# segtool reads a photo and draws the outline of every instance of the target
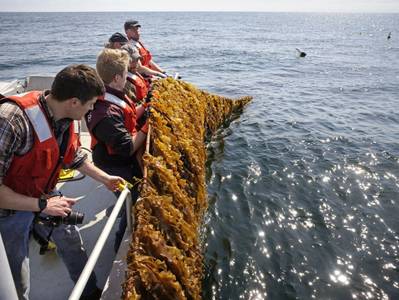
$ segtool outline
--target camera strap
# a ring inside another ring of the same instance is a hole
[[[43,236],[36,228],[36,223],[40,222],[39,216],[39,212],[35,214],[35,219],[33,223],[32,230],[32,234],[33,238],[37,241],[40,246],[39,255],[44,255],[46,251],[50,250],[49,249],[49,245],[53,231],[55,226],[51,224],[50,230],[47,236],[48,237]]]
[[[55,175],[59,176],[56,173],[56,171],[61,163],[62,163],[67,149],[68,143],[70,138],[69,129],[63,133],[63,135],[62,140],[60,145],[59,146],[59,157],[57,163],[50,176],[45,187],[44,192],[46,194],[50,192],[49,190],[49,186]]]

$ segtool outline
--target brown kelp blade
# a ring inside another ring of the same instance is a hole
[[[150,122],[151,128],[150,151],[143,156],[147,177],[141,191],[140,199],[135,206],[135,227],[127,260],[128,264],[125,282],[123,286],[123,299],[201,299],[201,285],[203,274],[203,258],[199,238],[199,229],[207,206],[206,195],[205,172],[206,153],[204,141],[207,134],[211,134],[235,112],[240,112],[252,98],[247,96],[237,100],[233,100],[204,92],[185,82],[169,78],[154,83]]]

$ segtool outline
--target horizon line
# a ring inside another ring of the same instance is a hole
[[[98,10],[76,11],[63,11],[59,10],[49,11],[38,11],[34,10],[26,11],[21,11],[17,10],[13,11],[1,11],[0,9],[0,13],[87,13],[96,13],[123,12],[128,13],[132,12],[139,13],[197,13],[205,13],[203,12],[212,13],[315,13],[338,14],[398,14],[399,10],[397,11],[381,11],[377,12],[373,11],[309,11],[296,11],[292,10],[282,11],[266,11],[268,10],[260,11],[255,11],[249,10],[245,11],[239,10],[219,10],[221,11],[213,10],[189,10],[185,11],[181,10],[172,10],[168,11],[164,10],[140,11],[113,10]]]

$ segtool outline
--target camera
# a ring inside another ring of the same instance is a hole
[[[43,236],[40,232],[36,231],[34,225],[32,232],[34,239],[39,243],[40,247],[39,254],[44,255],[47,251],[55,249],[55,245],[50,238],[54,228],[62,224],[67,225],[73,225],[82,224],[84,217],[84,213],[79,212],[75,211],[71,211],[66,217],[56,216],[45,216],[37,215],[36,220],[37,223],[46,226],[51,227],[50,233],[47,237]]]
[[[75,211],[71,211],[66,217],[56,216],[44,216],[46,217],[40,216],[38,218],[38,222],[44,225],[49,226],[58,226],[62,224],[67,225],[73,225],[82,224],[83,222],[84,217],[84,213],[79,212]]]

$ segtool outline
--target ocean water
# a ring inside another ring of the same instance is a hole
[[[143,41],[153,53],[154,60],[171,73],[179,72],[185,80],[211,92],[232,97],[251,95],[255,98],[241,116],[219,131],[209,144],[208,180],[209,208],[204,227],[205,264],[204,299],[399,299],[399,31],[399,14],[312,14],[278,13],[132,13],[0,13],[0,82],[35,74],[53,74],[70,63],[87,63],[94,66],[96,56],[109,36],[116,31],[123,31],[122,24],[128,17],[141,20]],[[305,58],[298,58],[296,47],[308,53]],[[387,40],[390,31],[393,38]]]

